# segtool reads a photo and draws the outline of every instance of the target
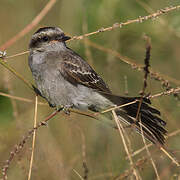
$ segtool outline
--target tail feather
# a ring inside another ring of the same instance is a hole
[[[145,98],[143,98],[143,100],[139,114],[139,120],[136,120],[137,113],[139,105],[139,101],[133,104],[128,105],[116,110],[116,112],[120,120],[126,123],[126,124],[134,126],[137,132],[141,134],[142,134],[141,129],[142,127],[143,135],[144,135],[146,139],[150,140],[152,143],[157,144],[163,145],[165,142],[165,135],[167,132],[164,128],[166,124],[167,123],[157,116],[160,116],[160,111],[150,106],[151,103],[149,99]],[[111,101],[118,106],[124,104],[140,99],[139,97],[124,97],[116,96],[108,94],[109,95],[104,95]]]

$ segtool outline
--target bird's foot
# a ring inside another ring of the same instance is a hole
[[[70,115],[70,110],[68,110],[74,106],[72,103],[71,105],[67,105],[59,107],[56,107],[57,111],[63,111],[65,114]]]
[[[75,105],[72,104],[64,106],[63,110],[65,114],[70,115],[70,110],[68,109],[73,108],[73,106]]]
[[[64,109],[64,106],[58,106],[57,108],[56,106],[56,111],[60,112],[61,111]],[[51,107],[53,107],[52,105]]]
[[[32,84],[33,89],[36,94],[37,95],[38,95],[42,96],[40,91],[37,89],[39,88],[37,88],[33,85]]]

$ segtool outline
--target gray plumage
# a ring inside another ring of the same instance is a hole
[[[40,95],[46,99],[52,107],[58,107],[62,106],[75,108],[85,110],[99,111],[106,108],[130,102],[137,99],[137,97],[126,97],[116,96],[112,94],[108,87],[99,75],[91,68],[89,64],[85,61],[76,53],[66,46],[65,41],[69,39],[69,37],[65,35],[61,29],[56,27],[44,27],[46,28],[41,28],[33,35],[29,45],[30,51],[29,60],[29,64]],[[154,143],[164,144],[164,135],[166,131],[163,127],[166,123],[156,115],[161,115],[159,111],[149,106],[150,101],[144,98],[140,112],[140,117],[143,125],[143,129],[145,137]],[[137,103],[127,106],[122,109],[115,110],[120,120],[130,125],[134,124],[138,132],[140,132],[140,123],[135,121],[135,119],[138,107],[138,101]]]

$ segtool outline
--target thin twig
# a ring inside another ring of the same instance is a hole
[[[132,157],[136,156],[137,155],[146,149],[144,146],[143,148],[139,149],[132,153]],[[180,129],[173,131],[172,133],[168,134],[167,139],[170,137],[172,137],[180,133]],[[150,143],[147,145],[148,148],[152,146],[154,144]]]
[[[29,103],[33,103],[33,101],[34,100],[25,98],[12,95],[6,93],[0,92],[1,97],[2,96],[9,97],[11,99],[12,99],[25,102]],[[39,102],[38,101],[38,105],[47,105],[45,106],[49,105],[47,103]]]
[[[15,156],[16,155],[22,150],[27,141],[28,140],[32,137],[33,133],[41,127],[47,125],[47,122],[57,114],[59,113],[61,109],[55,111],[47,117],[46,116],[45,120],[41,121],[38,125],[30,130],[29,130],[28,134],[24,137],[23,138],[20,142],[21,143],[17,144],[11,152],[9,157],[5,164],[2,168],[2,174],[5,180],[7,176],[7,172],[9,168],[9,166],[11,163]],[[86,116],[91,117],[96,119],[97,118],[93,115],[92,114],[79,111],[78,110],[70,109],[70,111],[76,113]]]
[[[168,134],[167,138],[172,137],[180,133],[180,129],[179,129],[177,130],[176,130]]]
[[[24,137],[23,138],[20,142],[21,143],[18,143],[10,153],[10,155],[8,159],[6,161],[3,167],[2,166],[2,171],[3,179],[5,180],[7,177],[7,172],[12,161],[17,154],[22,150],[28,139],[30,139],[33,133],[41,127],[46,125],[48,121],[58,113],[59,113],[59,110],[57,110],[55,111],[46,118],[45,119],[45,120],[40,122],[37,126],[30,130],[29,130],[28,134]]]
[[[78,177],[82,180],[84,180],[82,176],[74,169],[73,170]]]
[[[158,173],[157,168],[152,157],[147,145],[146,142],[144,135],[143,128],[142,130],[142,125],[141,124],[143,123],[141,123],[140,124],[140,129],[142,134],[143,143],[144,143],[147,154],[149,156],[150,160],[155,172],[157,179],[160,180],[159,174]],[[140,121],[141,122],[141,119],[140,117]]]
[[[53,6],[55,4],[56,0],[49,0],[49,1],[46,5],[40,12],[33,20],[30,24],[29,24],[22,30],[12,38],[6,42],[6,43],[0,46],[0,50],[4,51],[6,49],[12,45],[16,42],[21,38],[26,35],[29,31],[37,25],[44,17]]]
[[[119,132],[122,139],[122,140],[124,147],[129,159],[132,170],[133,168],[133,173],[135,176],[137,180],[139,179],[139,177],[133,164],[133,161],[130,153],[129,152],[128,147],[127,147],[125,139],[123,133],[123,127],[118,119],[118,118],[114,110],[112,110],[112,111],[114,118],[115,121],[118,127]]]
[[[102,46],[87,39],[85,40],[87,41],[81,41],[86,43],[84,44],[87,44],[97,49],[107,53],[111,53],[111,54],[124,62],[129,65],[134,69],[138,70],[139,71],[143,71],[143,65],[141,64],[136,63],[135,60],[133,60],[127,57],[122,55],[118,52],[109,48],[106,48]],[[171,82],[178,85],[180,84],[180,81],[171,77],[168,76],[161,73],[156,72],[152,70],[152,67],[150,70],[150,76],[151,78],[162,82],[162,84],[163,84],[167,83],[167,79],[170,83]],[[18,53],[10,56],[6,56],[2,58],[4,59],[10,59],[8,58],[19,56],[24,54],[29,53],[29,51],[25,51],[25,52]]]
[[[160,97],[165,95],[169,95],[176,94],[180,93],[180,87],[175,87],[177,88],[173,88],[167,91],[162,92],[152,95],[147,96],[146,98],[149,99]],[[140,100],[134,100],[134,101],[127,103],[123,104],[119,106],[112,107],[97,113],[94,113],[95,116],[100,113],[102,114],[105,113],[110,112],[110,111],[118,109],[123,107],[126,106],[133,104],[139,101]]]
[[[145,150],[146,150],[146,147],[148,147],[148,148],[152,146],[153,145],[155,144],[149,143],[147,146],[147,143],[145,148],[145,146],[139,149],[132,153],[132,157],[133,157]],[[126,158],[127,158],[127,157],[126,156]]]
[[[2,65],[11,72],[18,78],[24,82],[31,90],[33,90],[34,93],[34,89],[32,88],[32,84],[30,83],[25,79],[24,78],[24,77],[20,74],[8,64],[1,58],[0,59],[0,64]]]
[[[166,95],[171,95],[175,93],[177,94],[180,93],[180,87],[175,87],[177,88],[173,88],[167,91],[161,92],[153,95],[149,95],[149,96],[145,98],[150,98],[148,99],[160,97]],[[31,103],[33,103],[33,100],[29,99],[16,96],[11,95],[6,93],[0,92],[0,95],[11,98],[17,100],[26,102]],[[101,112],[101,113],[105,113],[122,107],[127,106],[131,104],[135,103],[140,100],[136,100],[119,106],[117,106],[112,108],[108,108],[108,109]],[[94,117],[98,114],[97,113],[91,114],[93,113],[87,113],[73,109],[70,109],[71,112],[77,113],[83,115],[90,116],[88,117],[96,118]],[[38,105],[49,105],[46,103],[38,102]]]
[[[147,78],[148,78],[150,63],[149,65],[150,55],[151,47],[150,38],[146,36],[145,37],[147,42],[146,49],[146,53],[144,61],[145,66],[144,67],[144,73],[145,71],[144,76],[143,87],[142,89],[140,101],[139,103],[137,112],[136,117],[136,121],[138,121],[139,117],[140,109],[141,111],[141,106],[143,101],[143,97],[145,93],[145,90],[147,86]]]
[[[3,96],[11,98],[17,100],[29,103],[33,103],[33,100],[29,99],[16,96],[15,96],[1,92],[0,91],[0,95]],[[74,113],[90,117],[96,119],[96,117],[94,113],[91,113],[82,111],[75,109],[70,108],[69,111]],[[38,102],[38,105],[43,105],[48,106],[48,103]]]
[[[83,132],[81,128],[75,123],[74,125],[78,130],[80,132],[82,144],[82,148],[80,149],[82,149],[82,153],[83,165],[84,172],[83,179],[86,180],[88,179],[88,174],[89,170],[87,165],[86,154],[86,148],[85,137]]]
[[[179,162],[175,159],[176,158],[171,155],[169,154],[171,153],[167,152],[168,151],[164,148],[162,147],[160,148],[161,150],[162,151],[171,159],[174,164],[176,164],[177,167],[180,167],[180,166]]]
[[[125,63],[131,66],[132,69],[135,69],[139,71],[144,71],[143,66],[144,65],[136,63],[136,61],[128,57],[124,56],[118,52],[109,48],[106,48],[102,46],[87,39],[86,40],[85,42],[87,43],[91,46],[99,50],[104,52],[109,53],[116,57]],[[150,74],[149,74],[151,78],[159,81],[163,83],[161,84],[166,84],[167,82],[167,80],[172,83],[177,84],[175,85],[180,85],[180,81],[178,80],[163,74],[158,72],[155,72],[152,68],[148,71],[150,71]],[[84,42],[83,40],[82,42]]]
[[[93,35],[99,33],[107,31],[110,31],[116,28],[122,28],[120,27],[125,26],[134,23],[145,21],[149,19],[154,19],[162,15],[170,12],[175,10],[179,10],[180,6],[180,5],[178,5],[176,6],[166,7],[162,9],[158,10],[157,11],[157,12],[151,14],[146,16],[142,17],[141,16],[136,19],[132,20],[127,20],[126,22],[122,23],[115,23],[111,26],[106,28],[101,28],[98,30],[94,32],[89,33],[78,36],[74,36],[69,40],[68,41],[79,39],[83,39],[85,37]],[[96,46],[96,45],[88,40],[85,42],[87,43],[94,46],[99,49],[107,51],[107,48],[98,47],[99,45]],[[133,63],[131,62],[123,56],[119,57],[125,61],[123,62],[125,62],[132,65],[136,67],[136,63]],[[116,52],[112,50],[109,51],[113,51],[110,53],[114,53],[114,54],[119,56],[120,55]],[[11,56],[15,56],[17,55],[13,55]],[[179,83],[180,85],[179,81],[176,83]],[[27,50],[25,53],[28,52]],[[1,46],[0,50],[2,48]],[[11,57],[10,55],[9,59]],[[23,52],[22,53],[23,55]],[[154,72],[153,73],[154,75]],[[173,79],[172,80],[173,82]]]
[[[132,169],[128,169],[130,170],[127,170],[123,173],[119,175],[112,179],[115,180],[121,180],[126,178],[127,180],[127,177],[131,175],[132,173]],[[136,163],[134,163],[134,164],[136,168],[140,168],[144,166],[143,165],[147,162],[148,162],[148,157],[144,157],[136,161]]]
[[[140,129],[142,137],[145,147],[147,154],[149,157],[154,170],[156,175],[157,179],[160,180],[160,179],[156,166],[149,150],[145,140],[144,133],[143,129],[142,128],[141,116],[139,116],[141,107],[143,101],[143,97],[145,93],[145,90],[147,86],[147,82],[148,74],[150,73],[149,69],[150,65],[149,60],[150,62],[150,57],[151,45],[150,38],[147,36],[145,36],[145,40],[147,41],[146,50],[146,55],[144,61],[145,66],[144,67],[144,79],[142,91],[140,102],[139,104],[137,113],[136,118],[137,121],[140,121]]]
[[[179,167],[180,165],[178,161],[177,162],[176,158],[171,155],[170,156],[170,152],[169,154],[166,149],[162,147],[160,147],[160,150],[164,152],[172,161],[175,165],[176,164],[177,167]],[[144,147],[136,151],[132,154],[132,158],[133,157],[145,150],[146,150],[146,147]],[[180,133],[180,130],[177,130],[173,132],[168,135],[168,138],[176,135]],[[147,145],[147,148],[151,147],[153,144],[151,143]]]
[[[105,173],[98,175],[93,176],[89,178],[90,180],[101,179],[99,178],[103,179],[101,178],[105,179],[109,179],[118,180],[127,179],[129,175],[130,176],[131,175],[133,170],[132,169],[128,169],[126,170],[121,174],[114,177],[112,177],[112,171],[111,173],[109,172],[110,173]],[[148,161],[148,157],[145,157],[138,159],[134,164],[136,168],[140,169],[144,167],[145,163],[149,162]]]
[[[3,59],[8,59],[12,58],[23,55],[29,53],[29,51],[23,51],[25,52],[21,52],[13,55],[3,57],[5,58]]]
[[[180,93],[180,87],[175,87],[177,88],[171,88],[170,90],[158,93],[154,95],[150,95],[146,98],[155,98],[166,95],[176,94]]]
[[[165,19],[161,18],[159,18],[159,21],[162,26],[163,24],[163,29],[164,27],[172,33],[178,38],[179,38],[178,32],[174,29],[173,30],[172,26],[169,26],[169,24]],[[154,10],[148,5],[149,4],[141,0],[136,0],[136,2],[140,5],[149,13],[154,13]]]
[[[142,23],[142,22],[150,19],[154,19],[160,16],[175,10],[179,10],[180,6],[180,5],[176,5],[178,6],[173,6],[164,8],[156,11],[156,12],[143,17],[139,16],[138,18],[131,20],[125,21],[127,22],[118,23],[114,23],[112,26],[104,28],[103,27],[96,31],[85,34],[78,36],[74,36],[68,41],[73,40],[82,39],[89,36],[97,34],[102,32],[109,31],[110,31],[117,28],[123,28],[121,27],[126,26],[133,23]]]
[[[101,114],[106,113],[110,111],[118,109],[135,103],[140,100],[134,100],[134,101],[120,105],[121,106],[114,106],[116,107],[109,108],[106,110],[100,112]],[[95,114],[96,114],[96,113],[95,112]]]
[[[34,131],[33,134],[32,147],[32,151],[31,155],[30,164],[28,176],[28,180],[32,179],[31,178],[31,176],[33,161],[34,153],[35,145],[36,135],[36,131]],[[34,128],[36,128],[37,124],[37,109],[38,101],[38,97],[36,94],[35,98],[35,102],[34,117]]]

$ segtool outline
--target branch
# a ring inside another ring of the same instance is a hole
[[[31,23],[29,24],[22,30],[12,38],[2,45],[0,46],[0,50],[4,51],[6,49],[12,45],[17,41],[24,36],[33,28],[41,21],[48,12],[53,6],[55,4],[56,0],[50,0],[37,16],[33,19]]]
[[[3,167],[2,166],[2,170],[3,180],[6,180],[7,178],[7,172],[11,163],[14,158],[23,148],[28,139],[30,139],[34,132],[40,128],[41,127],[47,124],[48,121],[58,113],[59,113],[59,110],[57,110],[54,112],[46,118],[45,119],[45,120],[40,122],[37,126],[30,130],[29,130],[28,134],[24,137],[23,138],[20,142],[20,143],[16,145],[12,151],[11,150],[9,158],[6,161]]]
[[[30,163],[29,171],[28,176],[28,180],[32,179],[31,178],[31,176],[33,161],[34,154],[35,144],[36,136],[36,132],[35,130],[33,134],[32,149]],[[35,107],[34,112],[34,128],[36,128],[37,124],[37,109],[38,101],[38,97],[36,94],[35,99],[35,105],[34,109]]]
[[[102,32],[109,31],[113,30],[117,28],[121,28],[130,24],[137,23],[142,23],[142,22],[150,19],[154,19],[159,17],[160,16],[168,13],[175,10],[179,10],[180,6],[180,5],[176,5],[178,6],[166,7],[164,8],[156,11],[156,12],[143,17],[139,16],[138,18],[131,20],[125,21],[127,22],[118,23],[114,23],[112,26],[104,28],[103,27],[101,28],[96,31],[88,33],[83,35],[78,36],[74,36],[68,41],[75,40],[80,40],[86,37],[97,34]]]
[[[117,125],[120,135],[122,139],[123,144],[126,152],[128,156],[128,158],[130,162],[131,167],[134,175],[135,175],[136,180],[140,179],[136,169],[134,166],[134,164],[130,153],[127,146],[124,136],[123,131],[124,131],[123,127],[118,118],[114,110],[112,110],[112,113],[114,117],[114,119]]]

